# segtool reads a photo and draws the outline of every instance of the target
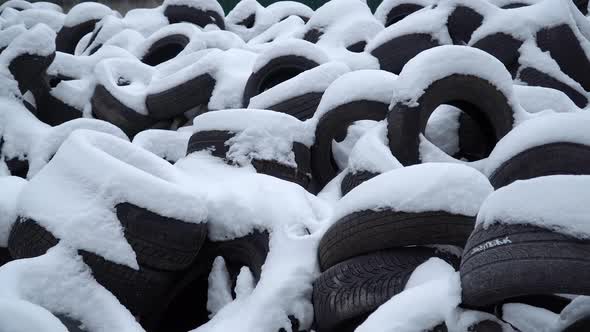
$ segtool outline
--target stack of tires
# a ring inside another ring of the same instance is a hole
[[[124,15],[97,2],[84,2],[67,11],[50,3],[12,0],[0,4],[0,309],[0,328],[15,332],[35,330],[44,324],[63,332],[227,330],[241,326],[262,331],[532,331],[587,331],[590,319],[584,295],[590,295],[588,261],[589,238],[588,177],[590,173],[590,116],[590,28],[587,1],[555,0],[384,0],[374,12],[361,0],[333,0],[314,10],[301,3],[280,1],[264,7],[255,0],[243,0],[227,14],[216,0],[166,0],[156,8],[131,10]],[[241,319],[261,316],[262,306],[275,315],[259,325]],[[41,317],[16,328],[28,310]],[[99,315],[88,308],[102,307]]]

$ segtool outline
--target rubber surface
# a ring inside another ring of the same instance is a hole
[[[343,179],[341,183],[341,193],[343,197],[345,195],[362,183],[366,181],[371,179],[380,174],[366,171],[359,171],[354,173],[348,172]]]
[[[562,82],[546,73],[543,72],[535,68],[527,67],[520,70],[518,77],[521,81],[531,86],[537,86],[551,88],[561,91],[567,95],[578,107],[585,108],[589,102],[586,96],[585,96],[567,84]]]
[[[498,223],[490,226],[485,230],[478,226],[469,239],[464,251],[460,269],[463,294],[463,304],[472,307],[481,307],[509,301],[509,299],[524,296],[544,294],[573,294],[586,295],[590,294],[590,278],[581,277],[590,275],[590,242],[574,238],[531,225],[507,225]],[[576,271],[576,273],[564,273],[564,271]]]
[[[170,271],[176,271],[186,268],[193,262],[206,238],[207,226],[206,222],[198,223],[192,223],[161,216],[145,209],[128,203],[121,203],[116,206],[117,216],[122,225],[125,237],[135,253],[139,264],[143,266]]]
[[[392,8],[389,12],[386,17],[386,21],[385,25],[386,28],[400,21],[409,15],[419,10],[424,8],[423,6],[416,4],[410,3],[405,4],[400,4]]]
[[[363,210],[346,216],[335,222],[322,237],[319,246],[319,262],[321,270],[325,270],[349,258],[376,251],[398,247],[421,245],[451,245],[463,247],[474,228],[475,220],[474,216],[455,215],[441,211],[414,213],[397,212],[392,210],[377,211],[369,210]]]
[[[120,128],[125,134],[131,138],[141,131],[146,129],[156,123],[156,120],[136,112],[122,103],[109,93],[103,85],[97,85],[91,99],[92,111],[94,117],[111,123]]]
[[[302,121],[304,121],[312,117],[317,109],[323,95],[323,92],[311,92],[281,101],[273,106],[266,107],[266,109],[288,114],[293,116]]]
[[[182,114],[198,106],[208,104],[210,98],[216,83],[215,79],[210,75],[206,73],[193,78],[167,90],[152,94],[148,94],[146,98],[147,109],[150,116],[156,119],[169,119]]]
[[[390,149],[395,157],[405,166],[419,163],[419,134],[424,133],[428,119],[434,110],[443,103],[459,108],[475,121],[482,132],[487,148],[485,152],[486,156],[491,152],[497,142],[513,128],[513,111],[506,97],[491,83],[481,78],[475,76],[458,74],[453,74],[433,82],[430,86],[425,89],[425,93],[420,97],[415,106],[410,107],[400,103],[395,104],[392,110],[388,115],[388,136]]]
[[[371,54],[377,58],[380,65],[380,69],[397,74],[399,74],[404,65],[411,59],[423,51],[440,45],[440,43],[433,37],[429,34],[415,33],[394,38],[384,43],[371,51]]]
[[[413,247],[387,250],[353,258],[332,267],[323,273],[315,282],[313,288],[313,302],[316,322],[319,332],[337,331],[351,331],[350,326],[355,326],[362,322],[368,315],[392,297],[403,290],[411,274],[415,268],[430,258],[438,256],[448,261],[451,257],[441,256],[432,249]]]
[[[164,37],[154,42],[145,53],[141,59],[142,62],[151,66],[155,66],[174,58],[183,50],[190,41],[188,37],[182,34],[172,34]]]
[[[480,49],[492,55],[502,62],[506,68],[511,74],[514,79],[520,66],[519,61],[520,54],[519,49],[522,45],[523,41],[517,39],[507,34],[501,33],[495,33],[482,38],[471,46]]]
[[[9,71],[17,82],[20,92],[24,94],[27,90],[31,90],[37,80],[44,74],[55,58],[55,52],[48,56],[42,56],[26,54],[21,55],[13,59],[8,66]]]
[[[76,46],[82,37],[94,30],[96,23],[100,20],[90,20],[79,24],[72,27],[63,27],[58,31],[55,42],[56,46],[56,51],[73,54]]]
[[[471,38],[472,33],[479,27],[480,27],[483,21],[483,16],[471,8],[463,6],[458,6],[449,16],[447,22],[447,26],[450,37],[455,45],[467,45]]]
[[[358,100],[338,106],[324,114],[319,120],[315,132],[315,142],[311,149],[311,166],[313,177],[320,187],[325,186],[340,171],[333,158],[332,151],[332,144],[333,140],[340,142],[346,138],[348,127],[356,121],[361,120],[371,120],[380,121],[384,119],[388,112],[389,104],[374,101],[364,100]]]
[[[248,105],[251,98],[279,84],[292,78],[305,71],[313,68],[319,65],[318,63],[305,57],[293,55],[286,55],[284,56],[280,56],[271,60],[257,71],[252,73],[247,82],[245,88],[242,102],[244,106]]]
[[[524,180],[542,176],[559,175],[586,175],[590,174],[590,146],[579,144],[564,142],[555,142],[531,148],[517,154],[501,165],[494,171],[490,177],[490,183],[497,189],[518,180]]]
[[[52,95],[51,92],[52,88],[64,80],[70,80],[74,78],[68,78],[70,77],[42,75],[40,79],[38,78],[33,84],[31,91],[35,98],[37,109],[36,117],[43,122],[52,126],[56,126],[68,121],[71,120],[82,117],[82,111],[65,103],[65,102]]]
[[[224,19],[218,12],[210,10],[206,11],[183,5],[172,5],[166,7],[163,14],[167,17],[170,24],[182,22],[188,22],[199,26],[202,28],[210,24],[215,24],[222,30],[226,29]]]

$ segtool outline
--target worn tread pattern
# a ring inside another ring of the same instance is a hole
[[[490,183],[497,189],[507,185],[518,180],[524,180],[543,176],[558,175],[586,175],[590,174],[590,146],[575,143],[565,142],[555,142],[541,145],[528,149],[517,154],[502,164],[494,171],[490,177]]]
[[[267,107],[267,109],[291,115],[302,121],[312,118],[320,102],[324,92],[311,92],[284,100],[272,106]]]
[[[366,171],[358,171],[353,173],[349,172],[345,175],[341,183],[341,192],[342,196],[348,194],[351,190],[355,188],[362,183],[367,181],[379,175],[379,173],[377,173]]]
[[[187,222],[162,216],[129,203],[120,203],[115,207],[118,218],[123,228],[125,237],[136,254],[137,260],[140,265],[167,271],[176,271],[186,268],[193,262],[206,238],[207,226],[205,222],[197,223]]]
[[[440,257],[446,260],[452,260],[452,258],[444,255],[439,255],[434,249],[415,247],[413,248],[402,248],[376,252],[347,260],[332,267],[320,275],[313,285],[313,301],[316,321],[319,332],[336,331],[341,331],[340,326],[350,325],[351,321],[360,323],[358,317],[365,317],[395,295],[401,292],[414,269],[431,257]]]
[[[399,212],[392,210],[375,211],[371,210],[365,210],[350,214],[336,221],[323,236],[319,245],[319,262],[321,270],[325,270],[349,258],[376,251],[397,247],[402,247],[416,245],[453,245],[462,247],[466,242],[474,227],[475,217],[471,216],[456,215],[441,211],[414,213]]]
[[[485,229],[479,225],[469,239],[464,251],[460,268],[461,276],[463,304],[468,307],[483,307],[504,302],[512,298],[532,295],[561,293],[586,295],[590,294],[590,261],[590,241],[581,240],[532,225],[520,224],[506,224],[496,223]],[[576,271],[576,273],[564,273],[564,271]]]

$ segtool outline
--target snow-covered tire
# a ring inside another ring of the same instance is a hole
[[[376,211],[370,210],[364,210],[347,215],[335,222],[322,237],[319,246],[319,262],[321,270],[325,270],[347,259],[372,252],[391,248],[418,245],[453,245],[463,247],[474,228],[475,220],[473,216],[458,215],[440,211],[413,213],[399,212],[391,210]]]
[[[561,234],[532,225],[509,225],[497,223],[485,228],[478,226],[470,237],[464,250],[461,265],[462,298],[464,305],[472,307],[484,307],[503,302],[511,298],[540,294],[562,293],[567,294],[590,294],[590,279],[578,277],[590,274],[590,242]],[[564,273],[564,271],[576,271],[576,273]]]
[[[91,97],[92,113],[94,117],[111,123],[118,127],[130,137],[134,136],[142,130],[149,128],[158,121],[142,114],[141,114],[126,106],[116,98],[102,85],[96,85],[92,98]]]
[[[193,78],[174,87],[157,93],[148,94],[146,98],[146,105],[151,116],[157,119],[168,119],[181,114],[191,109],[201,105],[206,105],[209,101],[216,83],[215,79],[211,75],[206,73]]]
[[[394,38],[374,48],[370,53],[379,60],[380,69],[396,74],[400,73],[404,65],[411,59],[423,51],[441,45],[432,35],[425,33],[412,33]]]
[[[60,314],[54,314],[55,317],[59,319],[62,324],[66,327],[68,332],[89,332],[80,321],[74,319],[66,315]]]
[[[573,0],[573,2],[583,15],[587,15],[588,13],[589,0]]]
[[[482,15],[471,8],[464,6],[457,6],[449,16],[447,22],[447,28],[454,45],[467,45],[471,38],[472,33],[481,26],[484,18]]]
[[[323,93],[319,92],[311,92],[284,100],[272,106],[267,107],[267,109],[288,114],[302,121],[305,121],[313,116],[321,100]]]
[[[522,41],[515,38],[514,37],[504,33],[494,33],[480,39],[472,44],[471,46],[482,50],[492,55],[502,62],[506,68],[511,74],[514,79],[520,66],[519,61],[520,54],[519,50],[523,43]]]
[[[322,115],[318,122],[315,133],[315,141],[311,149],[311,168],[314,179],[322,187],[338,174],[339,169],[333,158],[332,149],[332,144],[333,140],[341,141],[346,137],[348,128],[352,124],[356,121],[361,120],[369,120],[380,121],[384,119],[387,115],[389,105],[378,101],[359,100],[340,105]]]
[[[342,197],[362,183],[371,179],[380,174],[372,172],[366,171],[359,171],[357,172],[348,172],[344,177],[341,183],[341,191]]]
[[[400,21],[409,15],[415,12],[424,8],[422,5],[417,4],[410,2],[406,3],[402,3],[397,5],[390,9],[386,16],[385,23],[384,25],[386,28]],[[388,3],[385,0],[382,4],[383,5]],[[376,10],[379,11],[379,9]]]
[[[268,243],[268,232],[255,232],[246,236],[226,241],[207,241],[197,259],[191,266],[175,283],[174,287],[170,289],[166,296],[142,321],[142,325],[149,331],[159,331],[169,328],[169,324],[173,324],[178,330],[188,330],[206,322],[208,318],[206,303],[209,276],[215,257],[223,257],[231,280],[231,287],[233,292],[241,266],[249,268],[256,282],[260,279],[262,266],[265,261],[269,250]],[[180,327],[188,317],[193,320],[190,324]]]
[[[190,38],[182,34],[171,34],[157,40],[147,49],[146,53],[142,56],[141,61],[146,64],[151,66],[155,66],[174,58],[186,47],[190,41]]]
[[[29,168],[29,163],[27,159],[22,159],[15,158],[11,159],[5,159],[4,161],[9,170],[11,175],[23,178],[27,179],[26,178]],[[1,137],[0,139],[0,144],[1,142],[2,143]],[[0,145],[0,149],[1,148],[1,144]]]
[[[143,208],[127,203],[121,203],[116,206],[117,216],[124,229],[125,237],[135,252],[139,264],[160,270],[173,271],[181,270],[187,267],[193,262],[206,239],[207,229],[206,223],[189,223],[158,215]]]
[[[140,314],[149,307],[151,301],[156,301],[169,286],[172,281],[172,274],[143,267],[137,270],[111,262],[89,252],[79,250],[85,263],[89,265],[96,280],[115,295],[129,310],[136,314]],[[54,235],[33,220],[20,220],[13,225],[9,238],[8,246],[11,256],[17,259],[36,257],[44,254],[47,250],[56,245],[59,241]]]
[[[313,285],[313,300],[316,324],[319,332],[338,331],[352,331],[378,307],[403,290],[411,274],[416,267],[432,257],[438,257],[456,264],[450,256],[440,255],[433,249],[417,247],[392,249],[353,258],[338,264],[323,272]]]
[[[297,168],[290,167],[271,160],[264,160],[252,159],[252,165],[258,173],[269,175],[280,179],[298,184],[304,188],[308,189],[311,181],[309,174],[311,174],[310,163],[310,150],[304,145],[297,142],[293,142],[293,151]],[[230,148],[225,143],[233,137],[234,133],[223,130],[198,131],[191,136],[188,144],[187,155],[198,151],[211,150],[212,155],[226,160],[226,155]]]
[[[68,121],[71,120],[82,117],[82,111],[65,103],[65,102],[51,94],[51,80],[60,80],[62,78],[45,75],[43,75],[34,82],[31,91],[35,98],[37,112],[36,115],[41,121],[52,126],[56,126]]]
[[[258,70],[250,75],[246,84],[242,102],[244,106],[248,105],[251,98],[305,71],[314,68],[320,64],[315,61],[302,56],[294,55],[284,55],[272,59]]]
[[[560,91],[566,94],[578,107],[583,108],[587,106],[589,102],[588,98],[579,91],[569,85],[546,73],[536,68],[526,67],[519,71],[518,78],[521,81],[531,86],[537,86],[555,89]]]
[[[582,47],[580,42],[572,30],[568,25],[565,24],[543,29],[537,32],[536,39],[537,44],[542,51],[548,52],[557,63],[562,71],[567,75],[579,83],[586,91],[590,91],[590,77],[586,74],[590,72],[590,62],[586,53]]]
[[[182,5],[170,5],[165,8],[164,13],[170,24],[184,22],[188,22],[196,25],[202,28],[210,24],[217,25],[221,30],[225,29],[224,17],[219,12],[211,10],[204,10]]]
[[[48,56],[43,56],[27,54],[20,55],[11,61],[8,67],[10,72],[16,81],[18,82],[19,90],[23,93],[32,88],[37,80],[44,75],[47,69],[53,61],[55,57],[55,52]]]
[[[62,27],[57,34],[55,42],[56,46],[56,51],[73,54],[77,44],[86,34],[93,32],[95,25],[100,21],[95,19],[86,21],[71,27]]]
[[[388,135],[390,148],[395,157],[405,166],[419,163],[419,135],[424,132],[429,118],[433,111],[442,104],[449,104],[457,107],[470,116],[482,131],[486,148],[485,154],[489,154],[499,140],[513,128],[513,110],[508,101],[507,97],[490,82],[482,78],[473,75],[451,74],[432,83],[425,89],[425,93],[420,97],[415,106],[408,106],[402,103],[395,104],[388,116]]]
[[[543,176],[556,175],[586,175],[590,174],[590,146],[575,143],[565,142],[554,142],[530,148],[515,155],[495,169],[490,176],[490,183],[497,189],[510,184],[518,180],[524,180]]]

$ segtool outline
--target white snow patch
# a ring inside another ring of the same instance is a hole
[[[16,220],[18,216],[16,211],[18,199],[20,193],[27,182],[27,181],[18,177],[8,176],[0,177],[0,187],[2,190],[0,193],[0,248],[7,248],[9,235],[13,224]]]

